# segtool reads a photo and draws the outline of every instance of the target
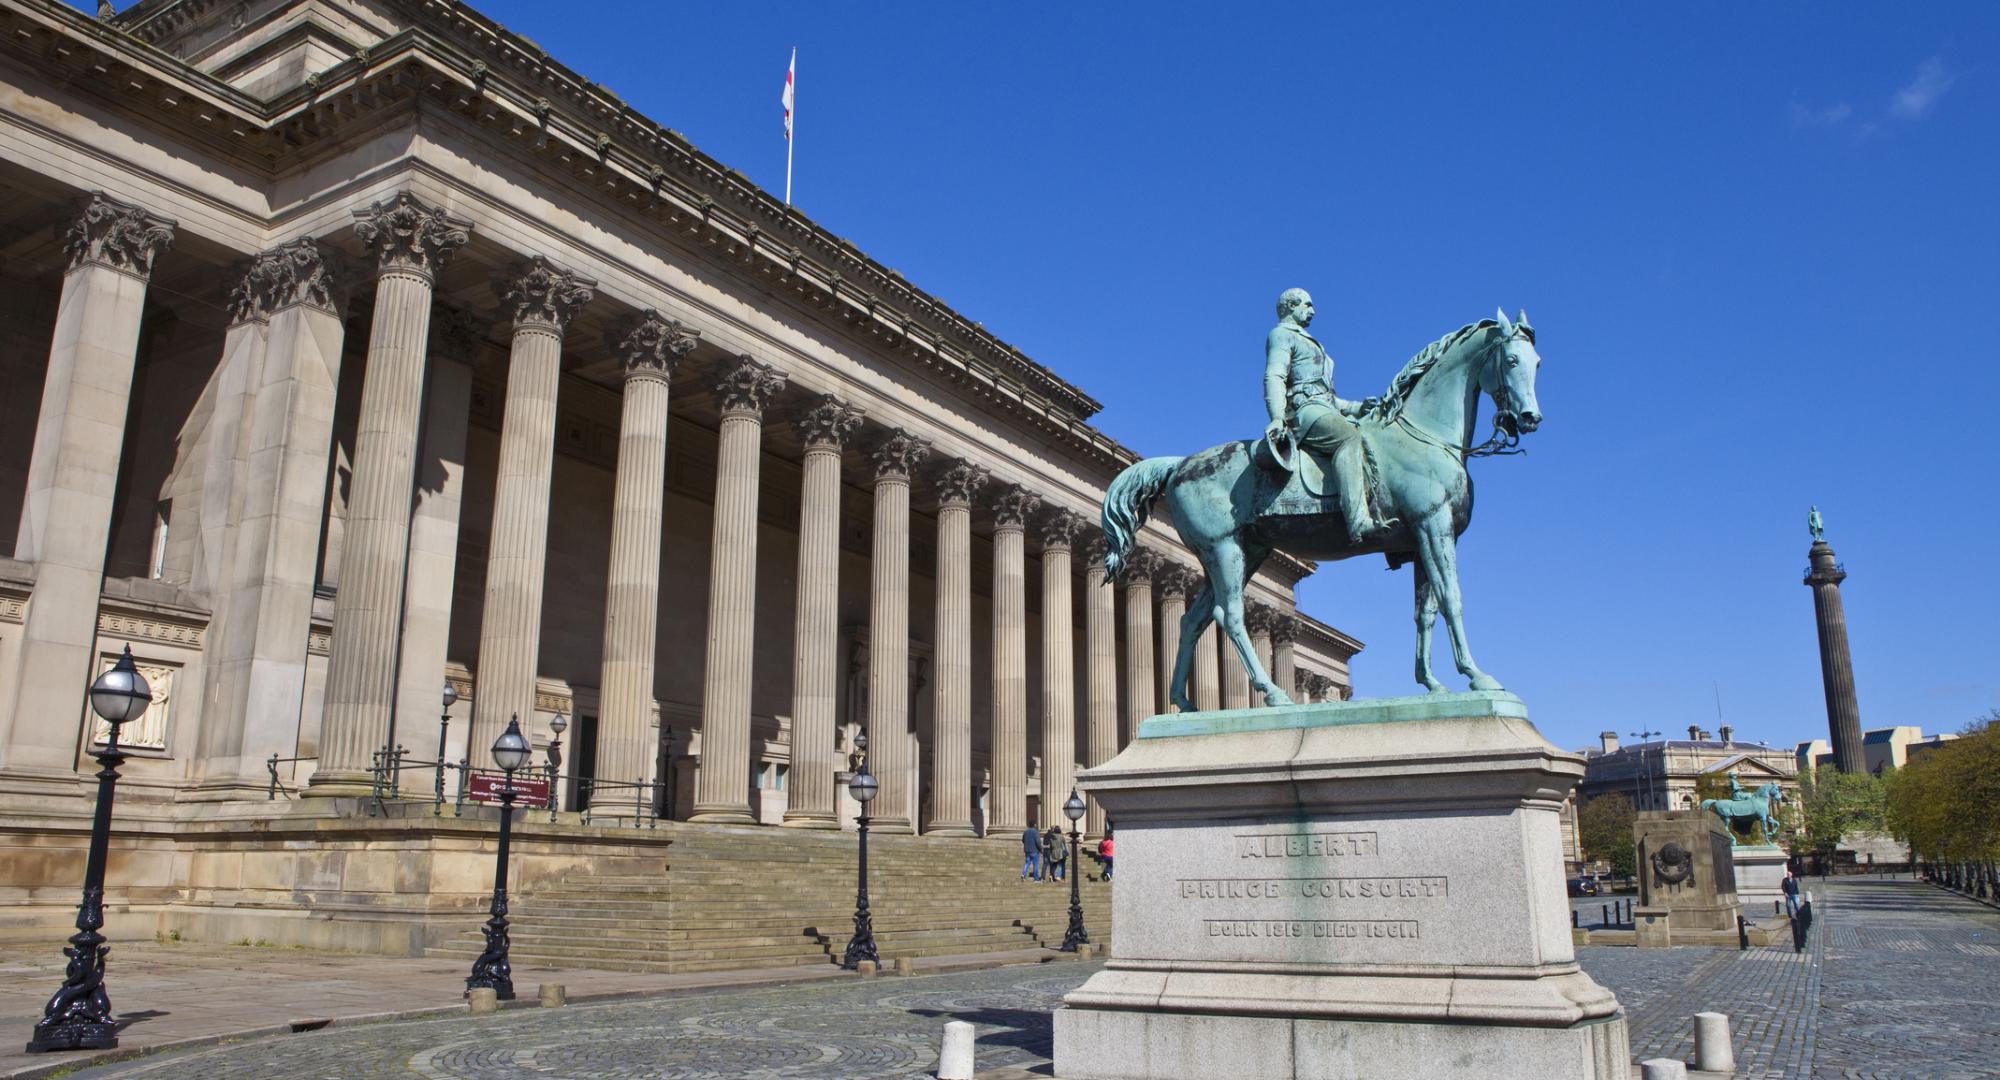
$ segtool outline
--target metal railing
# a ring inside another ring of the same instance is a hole
[[[546,780],[548,795],[538,806],[521,805],[523,810],[547,810],[551,822],[558,820],[564,784],[575,785],[580,823],[590,825],[595,817],[609,817],[635,828],[658,828],[667,791],[664,780],[623,781],[560,773],[554,766],[545,765],[521,770],[516,774]],[[474,776],[489,776],[505,782],[507,773],[497,769],[472,767],[464,757],[456,761],[433,761],[411,757],[406,747],[398,745],[375,750],[370,768],[370,817],[385,813],[387,803],[423,801],[423,796],[406,795],[405,772],[418,771],[428,774],[433,816],[442,816],[448,804],[454,817],[461,816],[470,796]],[[287,787],[280,775],[280,765],[319,760],[316,756],[284,757],[274,754],[266,762],[270,779],[266,799],[275,801],[281,793],[288,799],[297,797],[297,787]]]

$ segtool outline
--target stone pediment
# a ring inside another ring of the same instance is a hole
[[[1702,772],[1724,775],[1731,771],[1736,771],[1743,777],[1755,776],[1776,780],[1792,780],[1791,775],[1774,768],[1749,753],[1741,753],[1727,758],[1703,769]]]

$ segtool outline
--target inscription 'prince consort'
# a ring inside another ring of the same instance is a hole
[[[1235,835],[1238,858],[1282,858],[1372,856],[1379,854],[1376,832],[1330,832],[1299,835]]]
[[[1426,899],[1447,897],[1448,878],[1441,876],[1424,877],[1223,879],[1179,879],[1179,896],[1183,899],[1270,899],[1293,898],[1326,899]]]

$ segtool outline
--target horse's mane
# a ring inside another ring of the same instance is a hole
[[[1378,414],[1388,419],[1400,413],[1410,394],[1424,375],[1451,349],[1470,335],[1480,330],[1498,325],[1495,320],[1480,320],[1450,333],[1427,346],[1414,355],[1392,380]]]

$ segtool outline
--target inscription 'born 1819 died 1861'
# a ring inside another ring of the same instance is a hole
[[[1441,876],[1423,877],[1343,878],[1193,879],[1179,879],[1179,896],[1184,899],[1322,898],[1329,899],[1413,899],[1440,898],[1448,895],[1448,878]]]
[[[1292,835],[1239,834],[1235,836],[1238,858],[1273,858],[1373,856],[1378,854],[1376,832],[1334,832]]]
[[[1240,920],[1210,919],[1205,921],[1208,937],[1251,938],[1342,938],[1415,939],[1419,936],[1418,922],[1412,920]]]

